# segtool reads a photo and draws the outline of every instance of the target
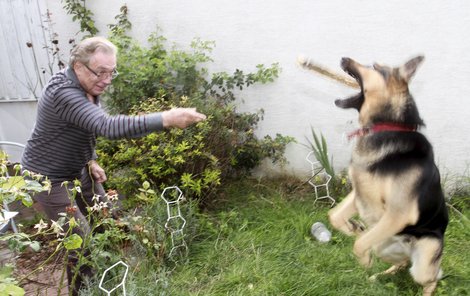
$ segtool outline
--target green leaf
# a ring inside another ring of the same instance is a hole
[[[143,189],[148,190],[150,187],[150,183],[148,181],[144,181],[142,185]]]
[[[14,270],[14,267],[10,265],[0,266],[0,281],[2,281],[7,278],[10,277]]]
[[[39,242],[37,241],[32,241],[29,245],[30,247],[33,251],[37,252],[39,251],[41,247]]]
[[[25,195],[22,199],[22,204],[26,206],[27,207],[31,207],[33,205],[33,201],[30,195],[29,194],[25,194]]]
[[[2,185],[1,183],[1,188],[5,190],[10,190],[14,187],[19,188],[24,187],[26,184],[22,176],[14,176],[7,178],[6,183],[5,181]]]
[[[17,296],[21,296],[25,295],[25,293],[24,289],[20,287],[13,284],[0,284],[0,295]]]
[[[81,237],[77,234],[73,233],[71,236],[64,238],[63,242],[64,246],[67,250],[72,250],[79,249],[81,246],[83,241]]]

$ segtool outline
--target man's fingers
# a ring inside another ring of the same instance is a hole
[[[203,114],[196,111],[196,108],[176,108],[168,111],[163,112],[163,121],[165,127],[170,127],[185,128],[190,125],[201,121],[207,119],[206,115]]]
[[[197,119],[197,122],[204,120],[208,117],[207,116],[203,114],[198,112],[194,109],[194,116],[196,121]]]

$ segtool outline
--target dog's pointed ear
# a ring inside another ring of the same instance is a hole
[[[418,56],[414,58],[413,58],[407,62],[401,67],[399,69],[400,74],[403,79],[408,82],[414,75],[418,67],[422,62],[424,60],[424,56]]]
[[[373,66],[373,68],[377,71],[382,74],[385,80],[389,80],[388,79],[393,71],[393,69],[387,66],[383,65],[379,63],[374,63]]]

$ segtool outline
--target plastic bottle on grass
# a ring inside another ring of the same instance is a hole
[[[318,241],[322,243],[329,242],[331,238],[331,233],[322,222],[317,222],[313,224],[311,228],[311,233]]]

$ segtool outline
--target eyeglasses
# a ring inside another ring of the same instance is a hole
[[[85,67],[99,79],[100,79],[104,80],[109,78],[113,79],[117,77],[119,74],[115,68],[112,72],[108,72],[102,71],[104,72],[98,72],[98,73],[91,69],[88,65],[84,64],[83,64]]]

